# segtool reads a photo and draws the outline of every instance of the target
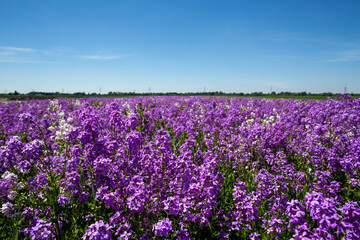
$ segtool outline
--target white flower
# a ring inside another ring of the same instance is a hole
[[[19,215],[21,213],[19,212],[14,213],[14,208],[13,204],[12,204],[9,202],[2,204],[1,212],[7,217],[9,218],[13,218]]]
[[[60,127],[63,125],[67,124],[65,120],[63,119],[62,118],[59,122]]]
[[[60,131],[56,131],[56,136],[58,140],[62,134]]]
[[[249,119],[246,121],[249,126],[251,124],[254,123],[254,119]]]
[[[7,202],[7,203],[2,204],[1,212],[6,216],[8,217],[12,216],[9,214],[11,214],[13,205],[11,203]]]
[[[55,100],[51,100],[50,102],[50,106],[57,106],[58,105],[58,101],[56,98]]]
[[[352,132],[348,132],[347,134],[350,138],[354,136],[354,133]]]
[[[64,117],[65,113],[63,111],[58,113],[60,119],[61,118],[62,119]]]
[[[24,184],[20,182],[21,183],[17,183],[17,189],[21,190],[26,186]]]
[[[79,100],[75,100],[77,101],[73,104],[76,106],[80,106],[81,104]]]
[[[10,191],[9,195],[7,196],[9,200],[14,200],[16,197],[16,192],[14,191]]]
[[[2,176],[2,178],[6,180],[15,181],[17,180],[17,176],[15,174],[8,171],[6,171]]]

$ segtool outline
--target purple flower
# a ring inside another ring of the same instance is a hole
[[[254,232],[250,234],[249,237],[251,240],[257,240],[261,238],[258,238],[262,235],[261,234]]]
[[[27,236],[31,237],[31,239],[35,240],[42,240],[55,239],[54,230],[55,230],[53,224],[51,223],[49,223],[41,219],[36,219],[35,222],[36,222],[34,226],[30,228],[25,229],[24,231]]]
[[[66,197],[62,194],[61,194],[58,199],[58,203],[62,206],[63,206],[70,203],[70,198],[68,197]]]
[[[294,225],[303,224],[305,220],[304,221],[305,214],[305,210],[302,203],[298,200],[291,200],[291,201],[287,203],[287,207],[285,213],[285,215],[289,218],[288,227],[287,225],[288,229],[291,225]]]
[[[147,203],[147,199],[146,192],[142,189],[144,189],[143,183],[139,181],[138,186],[135,186],[129,185],[129,187],[134,188],[130,190],[135,192],[133,194],[133,195],[128,197],[126,200],[126,203],[129,209],[133,212],[143,212],[145,208],[145,203]]]
[[[164,210],[167,211],[168,211],[169,215],[178,215],[179,211],[179,198],[174,196],[170,197],[169,197],[163,202],[164,204]]]
[[[89,229],[86,230],[84,236],[81,238],[84,240],[88,239],[91,240],[107,240],[111,238],[112,234],[112,226],[108,225],[110,224],[106,224],[101,220],[100,220],[89,226]]]
[[[305,201],[306,208],[310,211],[310,215],[314,221],[317,221],[319,226],[315,231],[320,235],[324,235],[329,236],[328,232],[334,229],[341,229],[340,222],[340,216],[337,212],[339,207],[337,207],[338,203],[332,198],[324,198],[322,193],[314,191],[310,193],[307,193],[304,199]],[[338,232],[337,234],[339,234],[339,230]]]
[[[190,235],[188,231],[185,227],[185,224],[182,222],[179,223],[180,229],[180,230],[176,232],[177,238],[179,240],[191,240]]]
[[[22,122],[26,123],[30,123],[34,122],[34,117],[29,113],[23,113],[19,115],[19,120]]]
[[[60,206],[57,218],[63,235],[68,236],[83,218],[88,229],[79,229],[78,233],[86,231],[83,239],[137,238],[141,239],[164,238],[190,239],[196,229],[201,228],[205,231],[211,227],[216,227],[209,238],[229,238],[238,234],[249,234],[251,239],[266,237],[258,234],[270,234],[273,238],[286,236],[295,239],[360,239],[360,209],[355,195],[359,184],[360,154],[360,100],[345,95],[341,98],[324,101],[251,99],[202,97],[147,97],[104,99],[61,99],[50,101],[11,101],[0,105],[0,186],[1,216],[5,219],[22,212],[22,223],[16,226],[30,239],[54,238],[55,231],[53,201]],[[181,223],[173,227],[170,218],[180,219]],[[70,212],[82,212],[69,217]],[[92,217],[94,207],[98,210]]]
[[[115,236],[118,236],[119,239],[123,239],[126,240],[130,239],[133,234],[133,232],[129,229],[131,228],[130,224],[126,223],[124,224],[119,225],[119,226],[116,231]]]
[[[123,212],[121,211],[117,211],[109,220],[110,224],[115,225],[119,224],[120,223],[125,222],[126,219],[124,215],[123,217]]]
[[[85,216],[85,221],[87,221],[87,222],[92,220],[94,217],[94,215],[93,214],[89,214]]]
[[[30,161],[25,160],[23,161],[18,162],[18,166],[19,170],[22,174],[25,174],[29,173],[32,166],[29,162]]]
[[[281,219],[274,217],[273,216],[269,222],[268,220],[269,225],[268,223],[269,226],[267,230],[267,233],[270,234],[275,232],[276,233],[280,233],[284,232],[284,221]]]
[[[223,239],[221,240],[228,239],[229,238],[229,234],[227,233],[226,233],[222,228],[217,236],[218,239]]]
[[[161,220],[155,224],[154,224],[152,229],[156,236],[158,236],[167,237],[167,233],[173,231],[172,222],[172,221],[167,218]]]
[[[246,184],[243,182],[239,181],[235,183],[235,185],[234,190],[232,196],[233,194],[234,202],[234,211],[232,214],[233,220],[231,224],[231,230],[241,230],[243,224],[252,222],[257,220],[258,208],[255,206],[258,200],[258,193],[254,193],[253,195],[248,194],[245,188],[246,188]]]
[[[189,231],[188,233],[187,229],[184,229],[180,230],[176,232],[177,236],[177,239],[180,240],[188,240],[192,239],[190,237]]]
[[[303,224],[295,227],[295,232],[291,239],[292,240],[298,240],[317,239],[312,232],[310,227],[309,226],[307,222],[306,222]]]
[[[342,218],[343,218],[341,223],[345,230],[347,238],[350,239],[360,239],[360,209],[357,203],[352,201],[345,204],[344,205],[341,210]]]
[[[138,122],[137,115],[133,114],[135,115],[132,115],[127,119],[126,126],[130,128],[131,130],[135,130],[137,126]]]

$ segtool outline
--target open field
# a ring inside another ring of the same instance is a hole
[[[345,94],[336,100],[330,99],[322,101],[304,100],[225,97],[169,96],[36,100],[0,102],[0,239],[237,239],[360,239],[360,100]]]
[[[127,97],[144,97],[167,96],[184,96],[182,97],[191,96],[214,97],[229,97],[252,98],[279,99],[310,100],[326,100],[329,98],[336,99],[342,96],[338,93],[310,93],[302,92],[298,93],[288,92],[273,93],[273,94],[259,92],[249,93],[225,93],[220,91],[212,92],[192,92],[186,93],[168,92],[164,93],[162,92],[146,93],[124,92],[110,92],[106,94],[90,93],[79,92],[75,93],[44,92],[32,92],[25,94],[20,94],[15,91],[15,93],[4,94],[0,94],[1,101],[23,100],[34,99],[57,99],[61,98],[65,99],[74,98],[104,98]],[[360,94],[353,94],[352,92],[351,97],[356,98],[360,98]]]

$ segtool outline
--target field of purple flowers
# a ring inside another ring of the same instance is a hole
[[[0,239],[233,239],[360,239],[360,101],[345,94],[337,100],[311,101],[192,97],[147,97],[112,99],[64,99],[39,101],[35,100],[0,103]]]

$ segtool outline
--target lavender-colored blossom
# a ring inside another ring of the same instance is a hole
[[[346,233],[346,239],[360,239],[360,208],[356,202],[352,202],[345,203],[341,210],[342,218],[343,218],[341,223]]]
[[[23,122],[30,122],[30,123],[34,121],[34,117],[29,113],[23,113],[19,115],[19,120]]]
[[[109,223],[113,225],[117,225],[118,224],[126,221],[126,220],[125,216],[124,216],[122,211],[117,211],[111,218],[110,216]]]
[[[89,214],[85,216],[85,221],[87,221],[87,222],[92,220],[94,217],[94,215],[93,214]]]
[[[229,234],[227,233],[222,229],[223,230],[220,230],[219,234],[217,236],[218,239],[223,239],[221,240],[228,239],[229,239]]]
[[[134,233],[130,230],[131,226],[127,223],[119,225],[117,229],[116,230],[115,236],[118,236],[119,239],[123,239],[126,240],[131,239],[131,238],[133,234]]]
[[[304,239],[309,240],[313,240],[318,239],[315,234],[311,231],[311,229],[306,221],[305,223],[304,223],[300,225],[295,227],[294,234],[291,239],[292,240],[302,240]]]
[[[72,236],[78,240],[85,230],[84,239],[134,238],[147,239],[170,237],[181,239],[219,237],[248,236],[252,239],[260,239],[266,235],[274,238],[311,239],[360,239],[358,192],[360,184],[360,100],[344,94],[338,98],[321,101],[281,99],[257,99],[230,97],[162,96],[119,98],[100,98],[11,101],[0,104],[0,201],[2,212],[0,221],[8,223],[14,220],[7,218],[22,213],[16,225],[6,224],[2,226],[7,239],[15,230],[23,237],[38,239]]]
[[[338,203],[332,198],[324,198],[322,194],[315,191],[307,194],[304,199],[306,207],[310,213],[313,220],[318,222],[319,226],[315,231],[317,233],[321,236],[322,235],[331,236],[327,233],[334,229],[341,229],[340,222],[340,216],[337,212],[338,208]],[[339,230],[338,233],[339,235]]]
[[[102,220],[96,222],[95,223],[90,225],[88,229],[86,230],[84,235],[82,238],[83,240],[87,239],[92,240],[107,240],[111,238],[112,234],[112,226],[103,222]]]
[[[168,237],[167,236],[168,233],[173,231],[174,228],[172,226],[172,221],[167,218],[159,221],[155,224],[153,225],[152,229],[156,236]]]
[[[291,201],[287,203],[287,207],[285,213],[285,214],[289,219],[289,221],[287,227],[289,228],[290,226],[299,225],[303,224],[305,222],[304,218],[306,214],[305,211],[303,204],[298,200],[291,200]]]
[[[60,195],[57,201],[61,206],[63,206],[70,203],[70,198],[65,196],[63,195],[64,194]]]
[[[42,240],[55,239],[54,228],[53,224],[47,222],[41,219],[36,219],[33,227],[26,229],[25,230],[25,234],[32,238],[30,239],[37,240]]]
[[[262,235],[261,234],[254,232],[250,234],[249,237],[251,240],[257,240],[261,238],[258,238]]]
[[[179,240],[188,240],[192,239],[190,237],[190,235],[187,229],[182,229],[177,231],[176,230],[177,238]]]

